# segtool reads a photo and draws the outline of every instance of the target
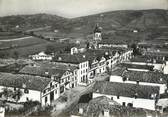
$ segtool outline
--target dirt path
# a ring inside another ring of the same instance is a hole
[[[32,38],[32,36],[29,36],[27,37],[18,38],[14,39],[10,39],[0,40],[0,42],[6,42],[15,41],[27,39]]]

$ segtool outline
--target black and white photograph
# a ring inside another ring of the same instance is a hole
[[[168,0],[0,0],[0,117],[168,117]]]

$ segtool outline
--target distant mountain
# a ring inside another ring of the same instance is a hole
[[[70,24],[68,25],[71,25],[76,28],[76,27],[81,27],[81,29],[86,30],[88,30],[90,27],[92,30],[96,23],[100,23],[98,24],[103,27],[104,30],[109,30],[123,28],[135,28],[144,30],[150,28],[161,26],[168,26],[168,11],[164,10],[157,10],[153,9],[155,10],[141,10],[133,11],[135,10],[125,11],[117,11],[109,12],[93,15],[82,17],[71,19],[70,20]]]
[[[67,20],[67,19],[56,15],[44,14],[35,14],[33,15],[18,15],[12,16],[0,17],[0,25],[5,25],[6,27],[6,25],[10,27],[16,27],[14,26],[19,25],[21,27],[26,27],[24,28],[30,27],[34,28],[35,27],[52,26],[54,24],[60,24],[60,22],[63,22]]]
[[[159,26],[168,26],[168,11],[166,10],[155,9],[151,10],[139,10],[135,11],[135,10],[116,11],[108,12],[92,15],[69,19],[61,17],[54,15],[43,14],[29,15],[21,15],[15,16],[1,17],[0,20],[0,25],[9,25],[14,26],[19,25],[32,27],[45,26],[51,26],[55,29],[57,29],[67,33],[76,33],[91,34],[96,23],[98,23],[103,29],[103,31],[108,31],[118,29],[125,29],[136,28],[141,30],[145,30],[149,28],[155,28]]]

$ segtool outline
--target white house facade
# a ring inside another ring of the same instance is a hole
[[[131,106],[137,108],[142,108],[151,110],[155,110],[155,106],[158,100],[159,88],[160,87],[154,86],[143,86],[135,84],[127,84],[114,82],[99,81],[98,83],[97,81],[94,87],[93,98],[99,97],[101,96],[105,96],[119,103],[124,106]]]

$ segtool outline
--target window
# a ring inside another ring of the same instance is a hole
[[[16,91],[16,87],[14,87],[14,91]]]
[[[118,94],[117,99],[120,99],[120,96]]]
[[[29,101],[29,99],[30,98],[26,97],[26,100]]]
[[[113,97],[111,97],[111,100],[113,100]]]
[[[133,104],[132,103],[128,103],[127,106],[129,107],[133,107]]]
[[[44,95],[46,92],[46,90],[44,90],[43,93]]]
[[[45,103],[47,103],[47,97],[45,97]]]
[[[57,94],[57,90],[55,90],[55,94]]]
[[[57,84],[55,84],[55,87],[57,87]]]
[[[72,78],[72,81],[74,81],[74,78]]]
[[[124,106],[127,104],[124,102],[121,104]]]
[[[136,81],[139,86],[139,81],[140,80]]]
[[[64,86],[61,86],[60,89],[60,93],[63,93],[64,91]]]

